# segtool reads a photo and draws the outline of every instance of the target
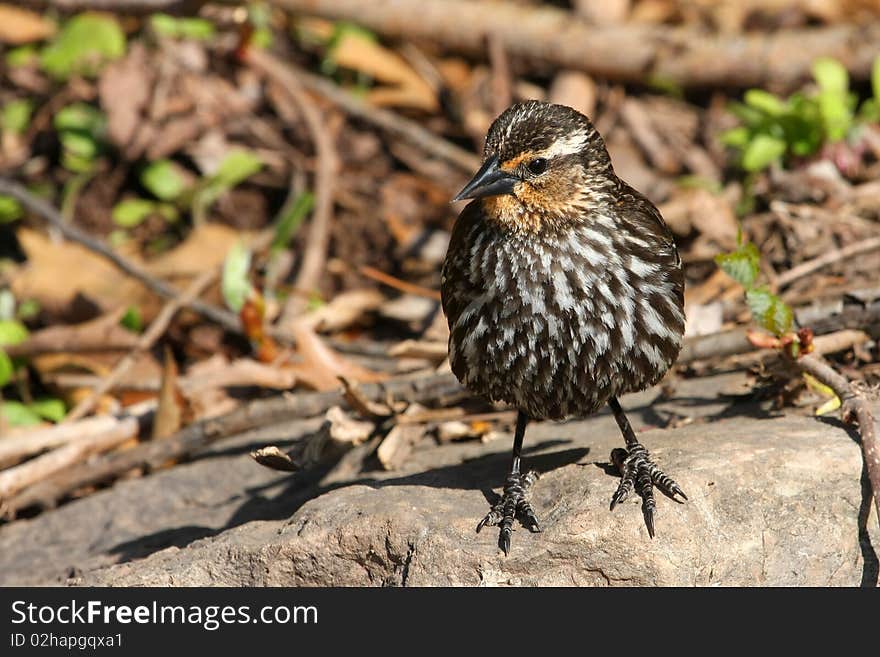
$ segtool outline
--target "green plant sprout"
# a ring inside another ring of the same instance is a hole
[[[722,143],[732,147],[739,152],[738,165],[745,171],[753,173],[795,157],[804,157],[816,154],[826,143],[836,143],[853,137],[861,124],[880,120],[880,55],[874,61],[872,71],[872,98],[868,99],[857,109],[858,98],[849,88],[849,76],[845,66],[831,58],[819,58],[813,63],[812,72],[818,89],[811,93],[796,93],[784,99],[762,89],[751,89],[745,93],[743,101],[731,103],[728,108],[743,124],[727,131],[721,137]]]

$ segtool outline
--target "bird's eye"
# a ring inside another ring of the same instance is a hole
[[[547,166],[547,159],[543,158],[537,158],[530,161],[527,165],[528,170],[533,174],[538,175],[542,173],[546,170]]]

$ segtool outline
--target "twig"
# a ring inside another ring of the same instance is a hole
[[[74,408],[65,418],[64,422],[72,422],[82,417],[91,411],[97,401],[119,381],[135,362],[138,357],[152,346],[164,333],[174,316],[181,308],[189,304],[213,282],[217,276],[218,270],[214,269],[203,273],[193,280],[183,293],[166,303],[159,313],[139,339],[137,345],[118,362],[111,373],[84,399],[77,404]]]
[[[0,469],[4,469],[40,452],[58,447],[65,444],[76,441],[85,436],[103,432],[117,425],[120,420],[111,416],[100,416],[68,424],[56,425],[52,427],[6,437],[0,440]]]
[[[748,340],[748,328],[738,328],[711,334],[687,338],[677,361],[678,364],[688,364],[694,361],[736,355],[755,351],[755,346]],[[830,334],[843,329],[863,330],[876,339],[880,320],[880,303],[876,303],[864,308],[859,307],[847,308],[839,313],[813,319],[808,323],[816,335]]]
[[[439,301],[441,298],[439,291],[407,282],[385,273],[375,268],[365,265],[358,268],[361,274],[402,292],[424,297],[434,300]]]
[[[877,443],[877,421],[872,408],[872,402],[865,390],[856,387],[820,356],[813,354],[807,354],[794,361],[798,367],[832,389],[842,401],[841,414],[844,421],[850,423],[854,420],[858,423],[861,440],[861,448],[873,494],[878,523],[880,525],[880,450]]]
[[[365,121],[389,134],[412,144],[428,154],[452,164],[466,174],[471,175],[480,167],[480,157],[453,144],[427,130],[417,123],[388,110],[373,107],[326,79],[309,73],[291,65],[285,65],[295,75],[303,87],[328,99],[353,117]]]
[[[692,87],[719,85],[795,88],[809,77],[815,58],[828,55],[839,60],[855,79],[868,79],[876,51],[861,45],[880,42],[880,23],[872,21],[819,28],[791,29],[770,33],[714,34],[692,29],[639,24],[591,25],[572,12],[550,7],[510,2],[472,2],[463,0],[271,0],[274,4],[298,13],[352,21],[388,36],[441,43],[445,49],[484,55],[486,34],[495,34],[511,56],[579,70],[611,80],[649,82],[659,80]]]
[[[166,439],[142,444],[123,452],[98,456],[89,463],[72,466],[49,479],[29,487],[4,503],[7,515],[36,504],[50,505],[81,487],[111,481],[135,468],[155,469],[171,460],[177,460],[187,457],[212,442],[262,426],[320,415],[333,406],[346,406],[345,398],[339,390],[320,393],[309,393],[254,400],[228,414],[196,423]],[[389,395],[397,400],[440,406],[453,403],[469,396],[452,374],[440,374],[431,376],[402,377],[377,384],[363,384],[358,389],[365,397],[372,400],[383,400]]]
[[[179,294],[174,287],[155,277],[118,254],[102,242],[90,236],[73,225],[66,223],[56,208],[46,201],[31,194],[23,185],[5,178],[0,178],[0,194],[10,195],[31,211],[42,217],[68,239],[81,245],[107,260],[123,272],[142,283],[148,288],[164,298],[173,299]],[[238,318],[232,313],[203,302],[194,300],[188,305],[192,310],[232,332],[240,334],[242,329]]]
[[[826,266],[861,254],[880,249],[880,237],[875,237],[830,251],[820,256],[802,263],[776,277],[773,284],[779,289],[789,285],[796,280],[812,273]]]
[[[0,508],[6,511],[4,503],[16,493],[31,485],[44,480],[54,474],[68,469],[81,462],[89,455],[111,449],[136,436],[140,427],[136,418],[127,418],[100,432],[93,433],[83,438],[30,460],[18,466],[0,472]]]
[[[298,108],[314,144],[317,160],[315,179],[315,204],[305,251],[295,285],[298,290],[309,293],[317,288],[324,271],[329,243],[333,204],[333,196],[339,162],[333,139],[318,108],[305,92],[297,77],[279,61],[263,50],[253,48],[247,52],[245,59],[251,66],[276,82]],[[281,324],[288,324],[301,314],[303,309],[303,299],[296,295],[291,295],[282,314]]]

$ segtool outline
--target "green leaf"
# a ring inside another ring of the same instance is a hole
[[[143,169],[140,179],[145,188],[162,201],[172,201],[178,198],[184,191],[186,184],[178,166],[170,160],[164,159],[150,163]]]
[[[224,263],[221,287],[224,299],[228,307],[235,312],[240,312],[251,291],[251,284],[248,277],[251,260],[251,253],[240,241],[231,248]]]
[[[30,120],[33,104],[29,99],[18,99],[9,102],[4,105],[0,114],[0,125],[4,131],[14,134],[22,134],[27,130]]]
[[[168,14],[158,13],[151,16],[151,26],[157,34],[173,38],[187,38],[197,40],[207,40],[214,36],[215,30],[214,24],[207,20],[199,18],[176,18]]]
[[[743,125],[726,131],[721,134],[719,138],[722,144],[740,148],[744,148],[748,143],[752,135],[751,130]]]
[[[754,137],[746,146],[743,152],[741,162],[742,166],[746,171],[755,172],[762,170],[774,162],[779,160],[786,151],[786,142],[782,139],[764,134],[759,134]]]
[[[727,274],[745,288],[751,287],[758,276],[760,256],[758,249],[752,242],[743,243],[733,252],[726,254],[720,254],[715,257],[716,264]]]
[[[0,412],[7,423],[11,426],[29,426],[36,425],[41,423],[41,418],[35,411],[21,403],[16,401],[7,401],[0,404]]]
[[[0,349],[0,388],[6,385],[11,380],[15,370],[15,367],[10,357],[4,350]]]
[[[7,223],[17,220],[23,216],[23,209],[19,202],[14,198],[4,195],[0,195],[0,224]]]
[[[259,156],[250,151],[242,149],[236,149],[229,152],[223,160],[217,170],[211,178],[213,183],[225,190],[234,187],[262,169],[263,163]]]
[[[143,321],[142,316],[139,310],[136,306],[129,306],[120,320],[120,325],[134,332],[141,332],[143,328]]]
[[[765,113],[770,116],[780,116],[788,111],[787,103],[772,93],[759,89],[751,89],[745,92],[744,99],[745,103],[749,106]]]
[[[746,300],[755,321],[765,329],[779,336],[783,335],[791,329],[793,321],[793,314],[791,308],[765,286],[748,290],[746,294]]]
[[[275,251],[285,248],[293,235],[301,224],[303,220],[313,208],[314,202],[314,195],[309,192],[305,192],[298,196],[291,208],[280,217],[277,223],[274,236],[270,247],[271,251]]]
[[[59,139],[65,151],[74,157],[89,161],[95,158],[99,150],[98,143],[90,135],[72,131],[59,134]]]
[[[849,76],[847,70],[841,63],[834,59],[829,57],[820,57],[813,63],[812,70],[813,75],[817,83],[822,91],[829,91],[841,94],[847,93],[849,86]]]
[[[90,135],[96,139],[102,138],[106,128],[106,116],[97,108],[84,102],[76,102],[61,109],[56,113],[52,123],[58,132],[67,132],[71,131]]]
[[[5,60],[7,65],[11,68],[18,68],[27,66],[38,61],[38,54],[36,48],[31,44],[29,44],[9,50],[6,55]]]
[[[67,411],[65,404],[61,399],[53,398],[42,398],[31,403],[27,406],[42,418],[54,422],[59,422],[64,419]]]
[[[19,303],[16,314],[17,318],[21,320],[33,319],[40,311],[40,304],[38,300],[34,299],[27,299]]]
[[[74,74],[93,76],[99,71],[103,63],[117,59],[124,55],[126,46],[125,36],[117,20],[108,14],[87,12],[75,16],[66,22],[54,41],[43,50],[41,57],[42,68],[53,77],[63,80]]]
[[[139,198],[123,200],[114,207],[112,213],[113,222],[120,226],[126,228],[131,228],[135,227],[141,223],[156,210],[156,204],[152,201]]]
[[[832,141],[840,141],[846,137],[852,125],[853,112],[852,111],[853,101],[849,92],[849,77],[846,68],[836,60],[826,57],[816,59],[813,65],[813,74],[820,88],[820,92],[817,99],[826,135]]]
[[[26,327],[19,321],[11,319],[0,320],[0,346],[10,346],[19,344],[27,340],[29,333]]]
[[[257,172],[262,168],[262,160],[253,152],[242,149],[235,149],[228,153],[214,174],[205,181],[202,187],[196,194],[193,200],[193,216],[198,217],[223,194]]]

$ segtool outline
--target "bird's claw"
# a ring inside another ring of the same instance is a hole
[[[640,443],[635,443],[628,449],[614,449],[611,454],[611,458],[621,473],[621,481],[611,500],[610,509],[613,510],[617,504],[626,500],[633,490],[642,498],[642,512],[650,538],[655,536],[654,515],[656,505],[653,492],[654,486],[670,498],[680,503],[688,498],[676,482],[662,471],[651,459],[647,450]]]
[[[499,540],[498,545],[505,554],[509,555],[513,523],[515,518],[519,518],[522,524],[527,527],[533,532],[542,532],[540,524],[534,511],[526,496],[529,489],[539,476],[536,472],[532,471],[525,474],[511,473],[508,477],[504,486],[502,498],[492,507],[490,511],[480,522],[475,531],[480,532],[483,527],[488,525],[500,527]]]

